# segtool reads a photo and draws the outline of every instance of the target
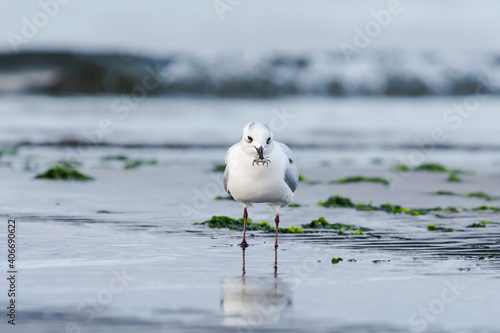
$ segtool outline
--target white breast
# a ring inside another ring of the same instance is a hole
[[[244,153],[239,145],[235,145],[228,151],[227,162],[227,189],[234,199],[245,204],[258,203],[269,203],[281,206],[288,205],[293,199],[293,193],[284,180],[285,171],[288,164],[288,159],[282,151],[275,148],[269,156],[270,162],[268,165],[258,165],[253,163],[254,158]]]

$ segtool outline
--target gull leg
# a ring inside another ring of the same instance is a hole
[[[249,247],[248,246],[248,244],[245,239],[246,233],[246,227],[248,215],[247,211],[247,207],[245,205],[244,207],[244,212],[243,214],[244,224],[243,241],[238,245],[241,246],[243,248]]]
[[[276,226],[275,230],[276,228],[275,244],[275,249],[279,248],[278,247],[278,235],[279,219],[279,213],[276,214],[275,222]]]

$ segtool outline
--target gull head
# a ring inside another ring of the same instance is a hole
[[[273,135],[270,129],[266,124],[259,122],[250,122],[244,127],[241,142],[241,146],[244,152],[250,156],[254,157],[253,164],[262,165],[267,165],[271,162],[267,156],[272,152],[274,145]]]

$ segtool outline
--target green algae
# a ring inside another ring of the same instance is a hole
[[[472,192],[465,194],[456,193],[456,192],[441,190],[443,191],[432,192],[429,194],[438,195],[459,196],[459,197],[474,198],[483,199],[487,201],[497,200],[500,199],[500,197],[496,196],[493,196],[483,191],[473,192]]]
[[[279,233],[297,234],[300,233],[315,233],[316,231],[307,229],[322,229],[326,231],[336,232],[339,235],[364,235],[364,231],[372,231],[368,228],[340,223],[329,224],[323,217],[306,224],[302,224],[301,227],[278,228]],[[198,223],[192,223],[195,225],[205,225],[211,228],[221,229],[224,228],[231,230],[243,231],[243,227],[244,223],[243,218],[235,219],[225,216],[214,216],[209,220]],[[252,219],[247,219],[247,230],[252,230],[273,233],[275,232],[275,228],[273,227],[266,221],[258,223],[252,222]],[[345,232],[347,231],[352,231],[349,233]],[[369,233],[366,235],[372,235]]]
[[[487,224],[500,224],[500,223],[491,221],[481,221],[477,223],[471,223],[473,224],[466,226],[469,228],[475,228],[482,227],[482,228],[486,227]]]
[[[291,203],[287,206],[289,207],[296,208],[303,206],[302,205],[295,203]]]
[[[137,159],[135,160],[129,160],[125,163],[124,168],[126,170],[134,169],[137,168],[142,165],[157,165],[158,163],[156,159],[149,160],[145,160]]]
[[[340,179],[334,180],[333,180],[329,183],[336,184],[342,184],[353,183],[364,182],[379,183],[384,185],[388,185],[391,183],[387,180],[379,177],[369,177],[359,176],[356,176],[352,177],[345,177]]]
[[[447,173],[451,171],[452,170],[450,170],[441,164],[437,163],[423,163],[414,168],[414,171],[421,171],[436,172]]]
[[[466,197],[472,198],[476,198],[483,199],[487,201],[497,200],[500,199],[500,197],[496,196],[488,195],[490,194],[483,192],[485,191],[481,191],[477,192],[471,192],[466,195]]]
[[[432,211],[439,211],[444,209],[439,207],[431,208],[426,208],[414,209],[397,205],[393,205],[388,203],[377,206],[372,205],[371,203],[367,204],[363,204],[359,203],[355,205],[352,202],[349,198],[338,196],[331,196],[325,201],[321,201],[317,204],[329,208],[329,207],[342,208],[354,208],[359,211],[384,211],[388,213],[396,214],[400,214],[421,215],[427,214]]]
[[[355,206],[349,198],[347,198],[339,196],[332,196],[327,199],[327,200],[323,202],[323,201],[318,202],[318,206],[319,205],[326,207],[329,207],[352,208]]]
[[[343,258],[339,257],[338,258],[334,257],[331,259],[331,263],[333,264],[337,264],[342,261],[343,261]]]
[[[226,167],[226,164],[217,164],[213,167],[212,172],[224,172]]]
[[[452,169],[448,168],[441,164],[437,163],[424,163],[414,168],[414,171],[424,171],[431,172],[444,173],[448,173],[451,175],[455,175],[469,173],[469,174],[473,173],[471,171],[467,171],[460,169]]]
[[[214,200],[234,200],[234,198],[230,195],[226,196],[216,196],[215,195]]]
[[[309,223],[301,225],[303,229],[330,229],[337,230],[338,235],[345,235],[344,230],[352,230],[354,231],[348,235],[361,235],[365,231],[372,231],[372,229],[367,228],[354,225],[350,225],[341,223],[335,223],[331,224],[323,217],[314,220]]]
[[[292,226],[287,229],[289,233],[303,233],[303,229],[298,227],[297,227]]]
[[[234,230],[243,231],[244,223],[243,217],[237,220],[226,216],[214,216],[209,220],[198,223],[194,223],[194,225],[206,225],[211,228],[218,228],[216,229],[226,228],[230,230]],[[269,225],[269,223],[265,221],[258,223],[252,222],[251,218],[247,220],[246,230],[251,230],[269,232],[275,232],[275,228]],[[292,226],[288,228],[278,228],[278,233],[303,233],[303,229]]]
[[[461,207],[455,207],[451,206],[447,207],[418,208],[403,207],[399,205],[385,204],[378,206],[372,205],[372,203],[366,204],[359,203],[355,205],[349,198],[338,196],[331,196],[325,201],[319,201],[318,205],[330,208],[332,207],[337,208],[353,208],[359,211],[384,211],[391,214],[406,214],[415,216],[428,214],[432,212],[449,212],[458,213],[464,211],[476,211],[491,210],[496,212],[500,211],[500,207],[496,206],[481,206],[468,209]]]
[[[299,182],[300,182],[304,183],[308,185],[314,185],[321,184],[322,182],[318,180],[311,181],[307,179],[304,175],[300,174],[299,175]]]
[[[107,210],[100,210],[95,213],[102,214],[111,214],[111,212]]]
[[[50,169],[43,173],[41,173],[35,176],[36,179],[48,179],[53,180],[74,181],[88,181],[93,180],[93,178],[82,173],[75,169],[67,167],[62,165],[56,164],[50,168]]]
[[[459,178],[457,173],[454,172],[450,174],[447,180],[447,182],[461,182],[462,180],[463,179]]]
[[[452,191],[440,190],[442,191],[432,192],[430,193],[435,195],[452,196],[460,195]]]
[[[128,170],[137,168],[143,164],[144,163],[140,160],[132,160],[134,161],[129,161],[124,165],[124,169]]]
[[[388,170],[392,172],[411,172],[413,169],[409,166],[405,164],[398,164],[389,167]]]
[[[498,212],[500,209],[498,206],[492,206],[482,205],[484,206],[477,207],[470,209],[473,211],[492,210],[493,211]]]
[[[125,162],[124,167],[125,170],[128,170],[137,168],[143,165],[157,165],[158,161],[155,159],[148,160],[138,159],[130,159],[128,156],[120,154],[118,155],[113,155],[103,156],[100,160],[107,161],[120,161]]]
[[[404,164],[399,164],[390,166],[388,170],[392,172],[404,172],[421,171],[439,173],[448,173],[454,177],[458,178],[458,174],[471,173],[473,172],[467,171],[460,169],[452,169],[448,168],[441,164],[437,163],[424,163],[412,168],[411,166]]]
[[[101,157],[101,160],[106,161],[125,161],[129,159],[126,155],[118,154],[120,155],[109,155]]]
[[[429,224],[427,227],[428,230],[431,231],[449,232],[453,232],[454,230],[452,228],[438,227],[432,224]]]

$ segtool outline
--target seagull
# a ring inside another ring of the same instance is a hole
[[[279,208],[286,206],[293,201],[294,194],[299,182],[299,174],[291,150],[284,144],[274,140],[273,133],[266,124],[254,121],[247,124],[243,129],[243,133],[240,141],[229,148],[225,158],[226,167],[223,179],[225,190],[237,201],[243,204],[244,208],[243,217],[244,221],[243,240],[239,245],[245,249],[248,245],[245,239],[247,219],[248,217],[247,208],[254,203],[268,203],[274,210],[276,214],[275,221],[276,226],[275,249],[278,245]]]

